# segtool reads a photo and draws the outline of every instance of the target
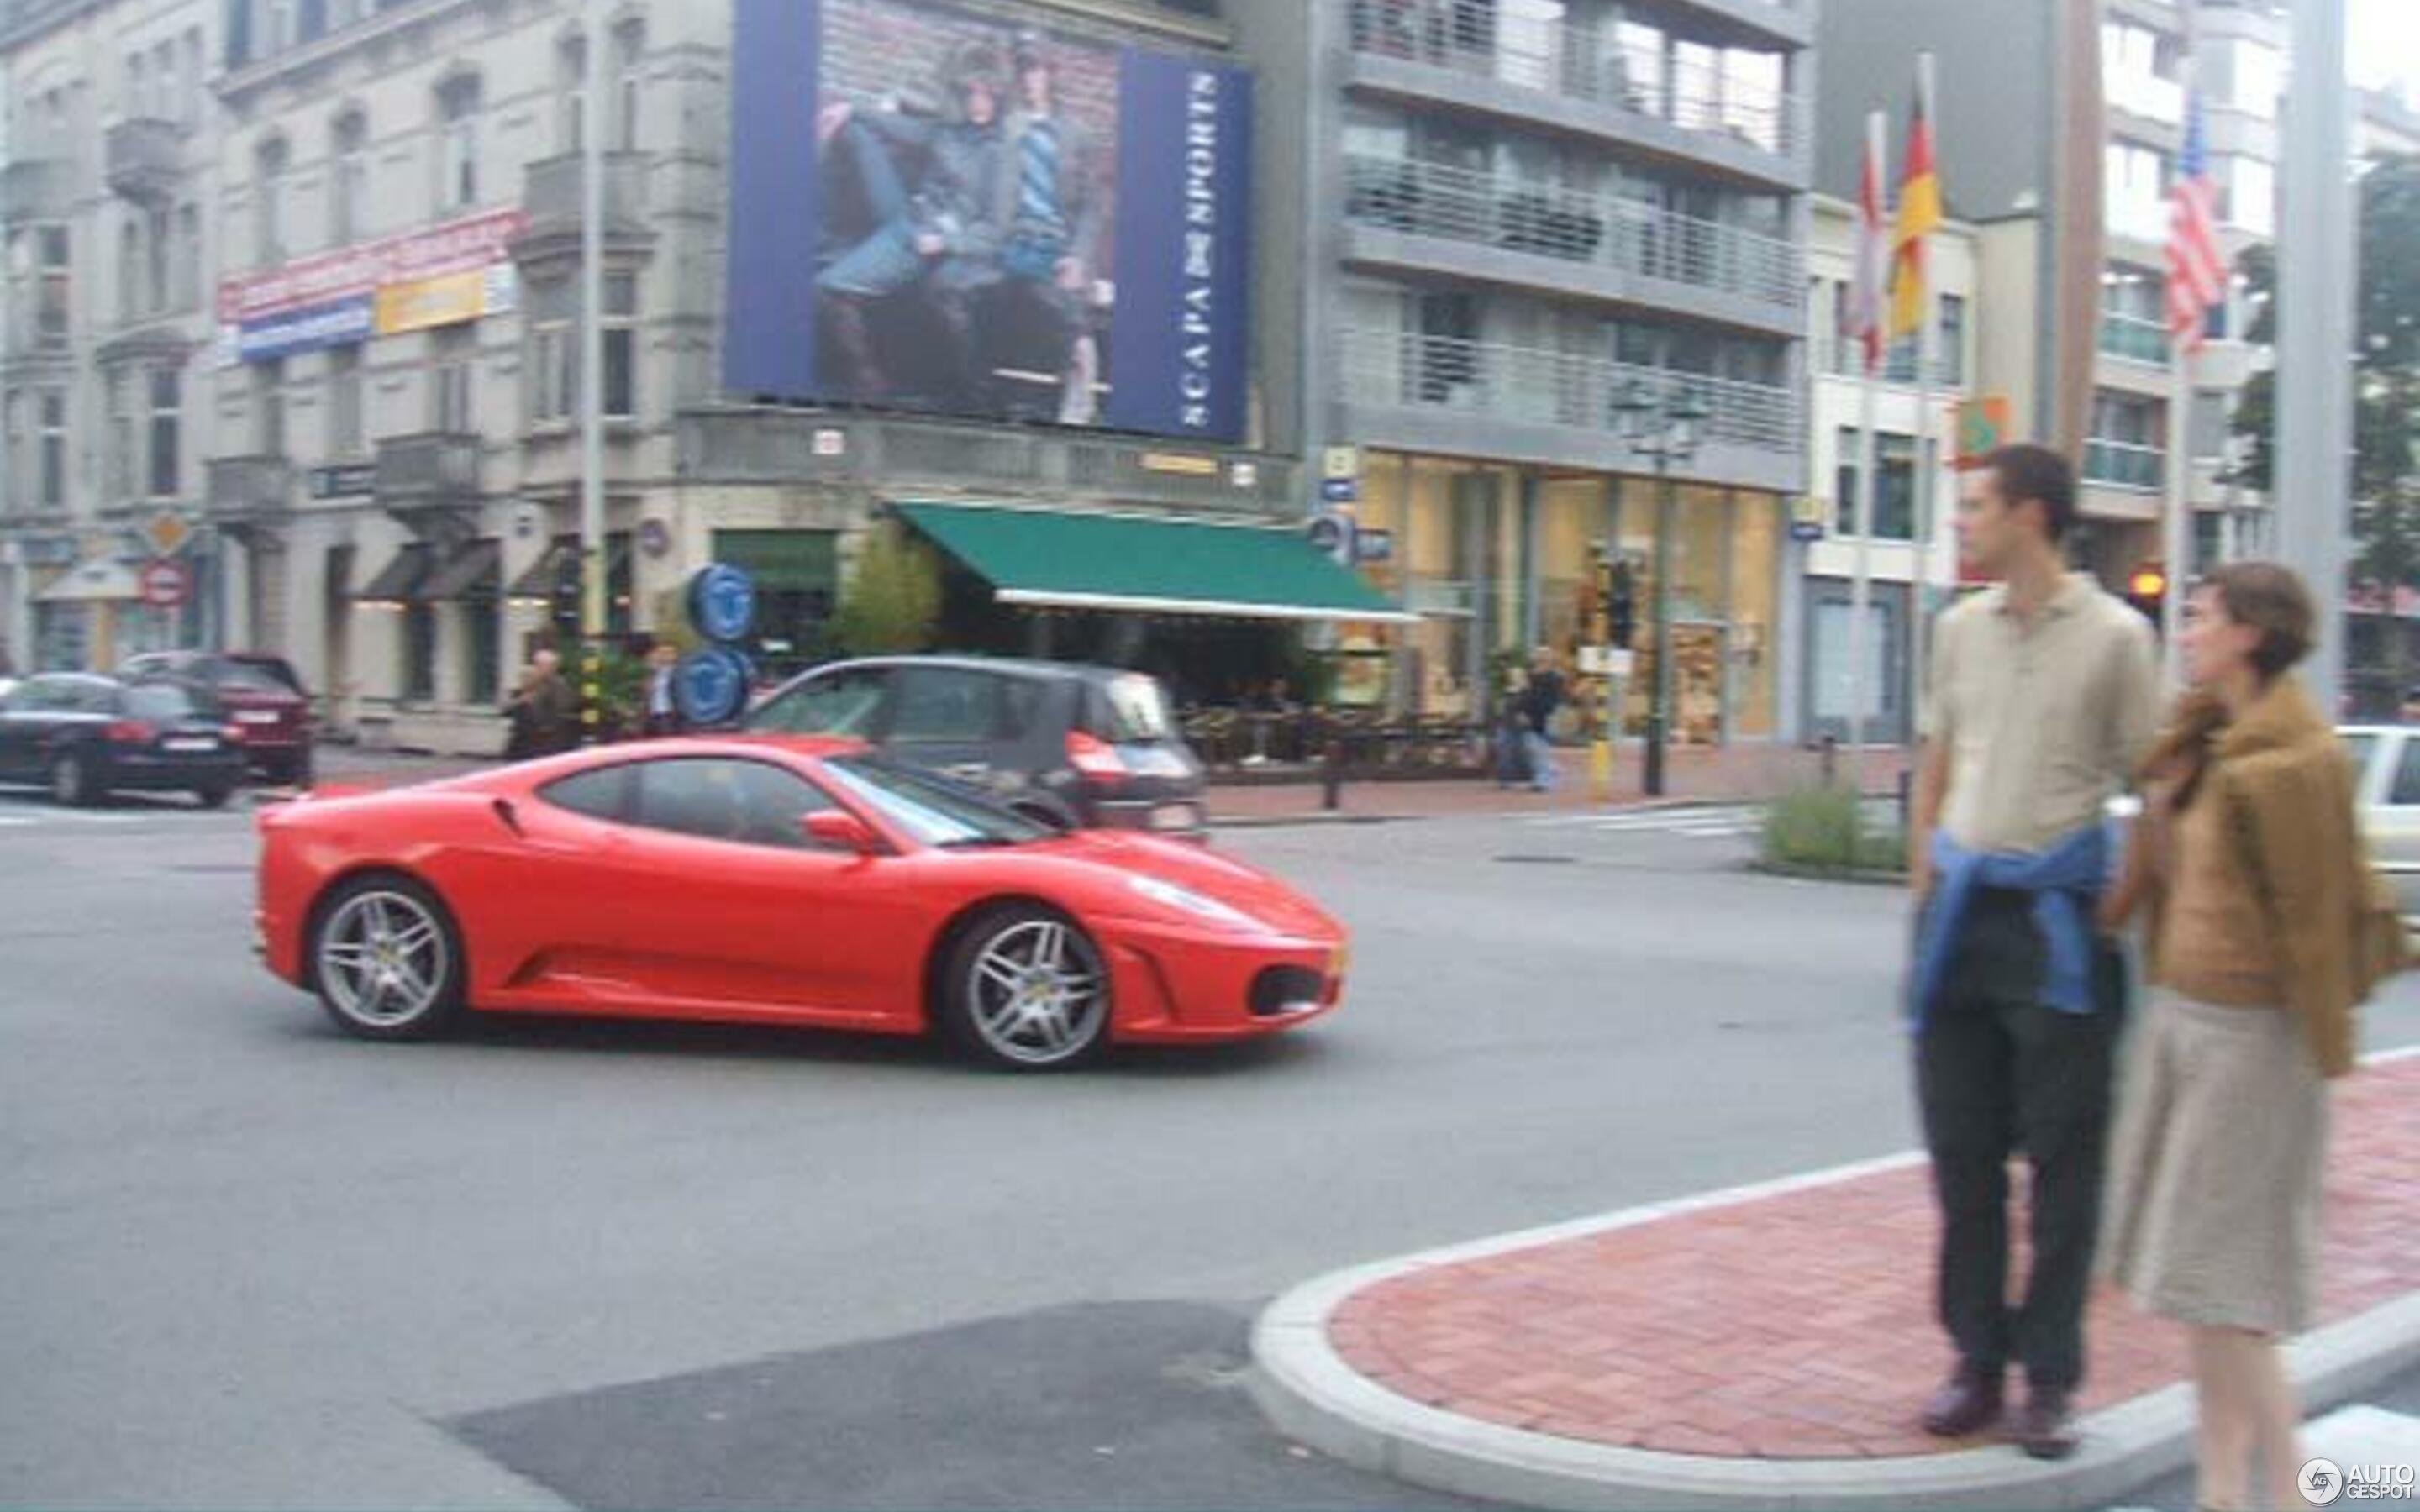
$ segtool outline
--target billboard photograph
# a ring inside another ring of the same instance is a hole
[[[738,0],[736,9],[731,241],[724,379],[737,396],[839,403],[1228,441],[1241,437],[1247,379],[1251,77],[1218,60],[1113,44],[1056,29],[911,0]]]

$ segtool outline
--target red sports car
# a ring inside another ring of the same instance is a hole
[[[1202,1042],[1257,1037],[1309,1022],[1340,1002],[1347,955],[1343,931],[1326,913],[1266,874],[1187,841],[1120,832],[1060,832],[997,808],[968,788],[838,743],[777,738],[694,738],[603,748],[387,793],[307,798],[263,812],[257,946],[277,977],[317,994],[341,1026],[372,1039],[424,1038],[475,1011],[796,1024],[908,1035],[938,1026],[974,1055],[1012,1068],[1063,1068],[1117,1042]]]

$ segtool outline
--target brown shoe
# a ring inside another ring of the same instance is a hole
[[[2074,1454],[2081,1441],[2073,1424],[2070,1394],[2064,1390],[2035,1390],[2017,1416],[2011,1430],[2012,1440],[2031,1458],[2043,1460],[2061,1460]]]
[[[1921,1425],[1927,1433],[1942,1438],[1964,1438],[1978,1433],[2000,1420],[2005,1400],[2001,1376],[1962,1368],[1934,1395],[1925,1409]]]

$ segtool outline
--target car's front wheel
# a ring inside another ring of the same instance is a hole
[[[309,948],[314,985],[324,1007],[340,1026],[356,1035],[380,1040],[423,1039],[441,1033],[458,1020],[464,1009],[465,977],[458,933],[447,909],[432,892],[409,878],[367,875],[341,885],[318,910]]]
[[[1054,1070],[1076,1066],[1096,1054],[1109,1039],[1111,993],[1105,959],[1093,940],[1066,917],[1042,907],[1021,904],[995,909],[960,933],[951,950],[940,980],[939,1017],[945,1033],[960,1047],[997,1066],[1016,1070]]]

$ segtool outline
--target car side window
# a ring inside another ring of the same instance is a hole
[[[2399,807],[2420,806],[2420,741],[2405,737],[2388,800],[2389,805]]]
[[[994,673],[953,668],[915,667],[901,671],[888,734],[892,742],[973,744],[998,739],[1001,722],[1001,678]]]
[[[1012,677],[1001,680],[1001,737],[1010,740],[1019,740],[1033,733],[1043,718],[1055,687],[1041,678]]]
[[[880,671],[861,670],[814,679],[770,700],[747,721],[751,729],[777,733],[861,738],[872,738],[887,679]]]
[[[538,790],[539,796],[551,805],[588,818],[612,823],[626,822],[628,817],[631,765],[617,764],[582,772],[547,783]]]
[[[706,840],[785,849],[816,849],[802,828],[806,815],[836,807],[831,800],[803,778],[768,763],[731,758],[670,758],[639,764],[635,822],[642,826]]]

